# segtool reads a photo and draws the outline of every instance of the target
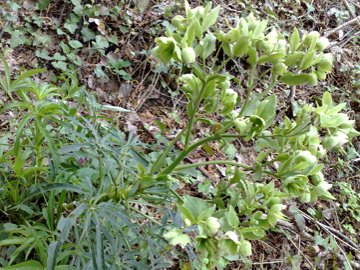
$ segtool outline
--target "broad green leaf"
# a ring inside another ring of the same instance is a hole
[[[285,73],[282,77],[281,75],[280,81],[290,86],[294,86],[306,84],[311,82],[313,78],[312,77],[311,75],[307,74],[294,74],[290,72],[287,72],[289,73]]]
[[[212,25],[214,25],[217,20],[219,14],[220,8],[220,6],[218,6],[213,9],[207,14],[205,14],[205,18],[203,19],[202,26],[202,31],[204,32],[208,30]]]
[[[201,42],[201,50],[200,54],[203,59],[205,59],[211,55],[215,50],[216,42],[216,37],[212,34],[210,33],[209,32]]]
[[[226,216],[227,222],[228,222],[230,226],[234,229],[237,229],[239,225],[239,219],[237,214],[232,206],[230,204],[229,211],[225,214]]]
[[[66,59],[66,57],[58,53],[55,53],[53,57],[54,60],[63,61],[67,60]]]
[[[95,39],[96,35],[92,30],[87,27],[83,27],[81,31],[82,36],[84,41],[87,42],[91,40]]]
[[[254,66],[257,62],[257,52],[254,48],[250,47],[249,48],[248,53],[248,57],[247,62],[252,66]]]
[[[287,56],[284,63],[288,66],[290,67],[294,67],[299,66],[301,61],[303,58],[305,54],[304,52],[294,52],[294,53]]]
[[[305,56],[303,58],[300,64],[299,69],[302,70],[308,69],[308,68],[312,66],[315,54],[315,51],[313,50],[308,52],[307,52]]]
[[[266,129],[272,124],[275,117],[276,109],[276,97],[274,94],[260,102],[256,109],[256,115],[265,120],[266,124],[265,123],[264,129]]]
[[[249,41],[247,36],[241,36],[234,45],[233,50],[233,52],[236,57],[241,57],[247,53],[249,49]]]
[[[47,60],[51,60],[53,59],[50,55],[49,57],[49,52],[45,49],[41,50],[36,50],[35,53],[36,56]]]
[[[263,32],[264,32],[267,26],[267,20],[263,20],[261,21],[260,21],[254,30],[252,37],[252,39],[259,39],[263,36]]]

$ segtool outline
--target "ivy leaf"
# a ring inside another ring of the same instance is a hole
[[[41,11],[45,10],[49,5],[50,1],[51,0],[39,0],[37,1],[38,7],[38,9]]]
[[[26,43],[27,41],[27,39],[25,35],[20,30],[16,30],[11,33],[10,46],[11,48],[15,48]]]
[[[64,28],[65,28],[72,34],[74,34],[78,27],[78,24],[75,22],[74,22],[67,20],[64,24]]]
[[[70,40],[69,43],[70,46],[75,49],[78,49],[83,47],[83,44],[80,42],[76,40]]]
[[[96,48],[101,49],[105,49],[109,47],[109,44],[108,40],[104,37],[100,35],[97,35],[95,39],[95,42],[92,42],[92,43]]]
[[[56,60],[61,61],[65,61],[66,59],[66,57],[58,53],[55,53],[53,57],[55,61]]]
[[[87,27],[83,27],[81,31],[82,36],[85,42],[95,39],[96,35],[92,30]]]
[[[67,63],[63,61],[57,61],[55,62],[50,63],[54,66],[54,67],[63,71],[66,71],[67,69]]]
[[[35,55],[40,58],[48,60],[52,60],[53,58],[51,56],[50,57],[48,52],[45,48],[44,50],[37,50],[35,51]]]

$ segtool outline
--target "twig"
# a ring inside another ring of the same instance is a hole
[[[355,18],[356,18],[356,15],[351,8],[347,0],[342,0],[347,9],[352,17]],[[360,19],[358,22],[360,26]]]
[[[314,222],[319,226],[330,233],[331,234],[338,239],[343,242],[345,242],[345,244],[354,250],[358,252],[360,252],[360,249],[359,249],[357,244],[353,242],[353,241],[343,234],[335,229],[316,220],[311,217],[305,213],[301,211],[300,211],[301,213],[305,218]],[[339,239],[340,238],[342,239]]]
[[[340,30],[356,22],[359,22],[360,18],[360,15],[358,16],[353,19],[346,22],[335,28],[328,31],[324,34],[324,37],[328,37],[334,33],[335,33]]]
[[[304,231],[303,232],[299,232],[299,231],[296,227],[296,226],[286,221],[281,220],[277,222],[277,226],[278,225],[293,232],[295,232],[301,236],[308,239],[312,241],[315,241],[315,237]],[[329,252],[333,253],[340,261],[345,262],[349,262],[353,268],[356,269],[360,269],[360,263],[354,260],[350,262],[349,261],[344,255],[338,253],[333,251],[329,246],[328,248]]]

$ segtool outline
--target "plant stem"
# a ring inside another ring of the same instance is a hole
[[[174,145],[180,138],[184,131],[184,129],[180,131],[176,136],[168,145],[160,156],[153,165],[150,171],[150,174],[153,175],[158,169],[162,164],[168,155],[168,154]]]
[[[174,171],[178,171],[196,167],[211,165],[219,165],[221,164],[233,166],[243,168],[247,170],[254,170],[254,168],[250,166],[239,163],[234,161],[224,160],[210,160],[212,161],[208,161],[190,164],[178,166],[174,169]]]
[[[179,156],[167,167],[160,172],[159,173],[158,175],[166,175],[172,172],[177,165],[189,154],[197,148],[202,145],[213,140],[217,140],[221,138],[219,133],[217,133],[215,134],[210,136],[199,140],[185,149],[185,150],[181,152]]]
[[[184,145],[185,149],[187,148],[190,140],[192,130],[194,123],[195,117],[195,113],[191,113],[193,114],[190,116],[189,122],[187,128],[185,140],[185,144]],[[198,105],[197,103],[194,109],[196,109],[197,112],[197,109]]]

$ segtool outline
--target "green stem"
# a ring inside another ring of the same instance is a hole
[[[172,172],[177,165],[188,155],[197,148],[202,145],[213,140],[217,140],[221,138],[219,134],[217,133],[213,135],[199,140],[181,152],[179,156],[167,167],[160,172],[159,173],[158,175],[166,175]]]
[[[208,161],[190,164],[178,166],[174,169],[174,171],[178,171],[187,169],[192,168],[203,166],[212,165],[219,165],[221,164],[226,165],[243,168],[247,170],[255,170],[253,167],[239,163],[234,161],[224,160],[210,160],[212,161]]]
[[[180,138],[184,131],[184,129],[180,131],[174,139],[170,142],[161,155],[153,165],[150,171],[150,174],[153,175],[159,168],[164,162],[164,161],[168,155],[168,154],[171,150],[174,145]]]
[[[189,122],[187,128],[185,140],[185,144],[184,145],[185,149],[187,148],[190,140],[191,134],[195,119],[195,113],[191,113],[193,114],[190,117]],[[198,103],[197,103],[194,109],[196,111],[197,111]]]
[[[214,74],[216,74],[220,72],[226,65],[231,59],[232,61],[232,58],[227,58],[226,60],[222,62],[222,63],[216,70]]]

